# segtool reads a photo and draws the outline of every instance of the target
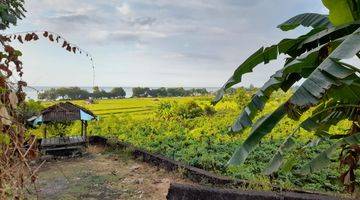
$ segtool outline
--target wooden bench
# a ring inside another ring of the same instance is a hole
[[[79,152],[83,151],[82,150],[86,145],[86,140],[84,137],[80,136],[76,136],[74,137],[62,137],[46,138],[42,139],[40,147],[43,154],[60,155],[66,155],[71,154],[69,155]]]

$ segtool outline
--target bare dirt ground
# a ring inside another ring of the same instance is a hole
[[[128,152],[120,151],[116,152],[107,150],[99,147],[90,147],[89,154],[83,157],[74,159],[47,162],[42,168],[39,173],[39,177],[37,181],[37,195],[32,195],[30,199],[69,199],[100,199],[104,200],[127,199],[149,199],[157,200],[166,199],[167,192],[171,182],[186,183],[191,183],[190,181],[183,179],[179,173],[172,173],[133,159]]]

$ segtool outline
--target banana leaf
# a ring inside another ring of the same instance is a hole
[[[281,29],[281,30],[286,31],[292,30],[296,28],[301,25],[305,27],[322,28],[324,27],[329,28],[333,26],[329,19],[327,15],[325,15],[314,13],[305,13],[296,16],[277,26]]]
[[[251,151],[255,148],[262,138],[268,134],[270,129],[271,131],[275,125],[283,118],[286,112],[285,109],[285,105],[280,105],[275,111],[268,115],[258,120],[258,121],[254,126],[249,136],[244,142],[235,152],[232,156],[230,160],[228,161],[227,165],[238,165],[243,163],[246,159]]]
[[[356,145],[360,144],[360,133],[357,133],[342,139],[337,142],[320,154],[302,168],[300,169],[300,173],[304,175],[312,173],[322,169],[331,163],[331,157],[337,149],[343,145]]]
[[[346,119],[352,120],[356,120],[360,115],[360,105],[354,105],[342,104],[333,106],[330,103],[331,107],[319,106],[323,109],[317,109],[312,116],[303,121],[295,130],[285,141],[280,147],[270,162],[270,164],[264,169],[264,174],[269,175],[279,170],[283,164],[284,160],[284,154],[292,150],[296,144],[295,139],[295,134],[302,128],[308,131],[314,131],[319,137],[307,144],[305,148],[310,147],[317,146],[322,140],[327,139],[337,139],[345,136],[343,135],[336,135],[336,137],[327,133],[326,131],[329,130],[330,126],[336,124],[340,121]],[[290,163],[285,165],[290,166]]]

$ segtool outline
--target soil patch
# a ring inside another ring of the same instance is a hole
[[[101,147],[93,146],[89,148],[89,154],[80,158],[65,160],[47,162],[42,168],[39,173],[39,177],[37,183],[37,195],[33,194],[30,199],[36,199],[36,195],[41,199],[100,199],[104,200],[123,199],[151,199],[158,200],[165,199],[171,182],[184,183],[193,184],[189,181],[184,179],[177,172],[168,172],[163,169],[132,159],[131,154],[125,150],[111,151]]]

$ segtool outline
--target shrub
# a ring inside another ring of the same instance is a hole
[[[208,116],[213,116],[216,112],[215,108],[213,106],[205,105],[204,108],[204,114]]]
[[[168,101],[164,101],[159,104],[157,111],[157,113],[160,118],[169,120],[172,119],[192,119],[198,117],[199,117],[205,114],[204,110],[194,101],[189,101],[185,103],[178,103],[174,101],[172,102]],[[208,112],[213,112],[211,111],[210,111],[208,108]]]
[[[184,119],[191,119],[202,116],[204,113],[203,109],[194,101],[190,101],[184,104],[179,104],[179,105],[175,111],[177,116],[179,116]]]

